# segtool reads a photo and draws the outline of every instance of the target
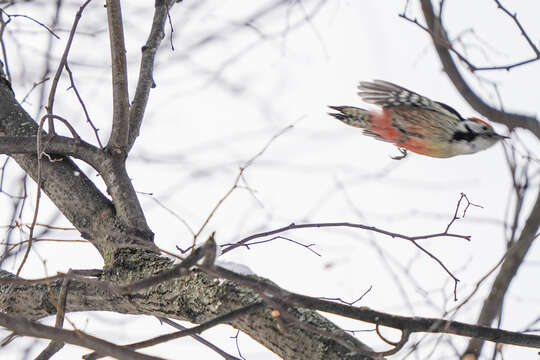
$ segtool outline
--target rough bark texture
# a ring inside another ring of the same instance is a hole
[[[122,284],[147,277],[171,267],[171,261],[151,251],[140,249],[141,245],[151,244],[151,236],[128,227],[118,219],[114,205],[67,156],[62,161],[50,162],[44,157],[41,162],[41,179],[42,189],[72,224],[100,251],[105,261],[105,269],[101,280]],[[197,271],[193,271],[187,276],[165,282],[135,294],[120,296],[80,281],[70,281],[65,312],[82,311],[111,311],[119,313],[153,315],[199,323],[258,300],[259,296],[251,290],[238,286],[231,282],[218,282]],[[269,313],[269,308],[259,312],[234,320],[231,325],[241,330],[280,356],[286,359],[365,359],[366,357],[351,353],[342,345],[291,325],[282,330]],[[10,315],[18,315],[35,320],[57,313],[52,300],[57,297],[61,287],[61,281],[54,281],[49,284],[5,283],[0,285],[0,310]],[[2,80],[0,84],[0,142],[2,136],[35,136],[38,129],[36,122],[18,104],[8,84]],[[297,309],[292,311],[298,319],[324,330],[341,333],[357,346],[366,346],[314,311]],[[12,156],[20,166],[34,179],[38,178],[37,156],[33,154],[22,154]],[[1,270],[0,278],[13,277],[11,273]],[[139,247],[129,248],[134,242]]]

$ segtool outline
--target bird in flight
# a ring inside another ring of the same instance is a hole
[[[363,133],[382,141],[390,142],[397,146],[403,155],[393,159],[403,159],[407,154],[407,150],[430,157],[443,158],[475,153],[488,148],[503,139],[508,137],[496,133],[491,125],[485,121],[475,117],[465,119],[454,109],[448,105],[433,100],[395,84],[380,79],[372,82],[360,82],[358,94],[365,102],[381,106],[383,111],[372,111],[350,106],[328,106],[337,112],[328,113],[348,125],[364,129]]]

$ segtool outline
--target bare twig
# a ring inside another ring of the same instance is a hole
[[[350,302],[348,302],[346,301],[341,298],[335,298],[323,297],[319,297],[319,299],[331,301],[338,301],[347,305],[352,306],[356,303],[360,301],[372,290],[372,286],[370,286],[362,295],[355,300]]]
[[[461,193],[460,198],[457,203],[453,218],[451,220],[447,226],[445,232],[448,232],[450,228],[456,220],[461,219],[458,215],[461,203],[464,199],[467,203],[467,204],[463,210],[461,218],[464,218],[469,207],[472,206],[482,208],[484,208],[480,205],[474,204],[470,202],[466,195],[467,194]]]
[[[43,23],[27,15],[21,14],[10,14],[5,11],[6,10],[0,9],[1,13],[6,15],[9,18],[22,18],[27,19],[33,22],[42,27],[46,30],[57,39],[61,39],[60,38],[53,30]]]
[[[235,340],[235,343],[238,354],[242,360],[247,360],[244,357],[241,353],[239,344],[239,340],[240,330],[237,330],[236,335],[232,337],[229,337]]]
[[[38,86],[42,85],[51,78],[47,77],[46,77],[41,80],[42,81],[34,82],[33,84],[29,91],[27,92],[21,101],[21,104],[25,103],[30,95]]]
[[[142,48],[142,55],[138,83],[129,113],[129,128],[128,151],[133,145],[136,138],[139,134],[139,130],[143,119],[145,110],[149,97],[150,89],[155,87],[153,76],[155,56],[162,41],[165,36],[164,31],[164,25],[169,13],[169,9],[175,4],[176,0],[165,0],[160,2],[156,2],[152,26],[146,43]]]
[[[274,241],[278,239],[280,239],[288,241],[303,247],[307,249],[311,252],[318,256],[322,256],[320,253],[316,252],[313,248],[316,244],[313,243],[309,244],[304,244],[300,242],[293,239],[282,236],[275,236],[273,237],[268,239],[257,241],[250,242],[249,244],[245,244],[241,245],[249,249],[250,246],[266,243]],[[221,247],[227,247],[235,244],[232,243],[228,243],[219,245]]]
[[[63,342],[90,348],[107,355],[123,360],[158,360],[162,358],[152,356],[139,353],[123,347],[84,333],[80,330],[76,331],[70,331],[47,326],[31,321],[19,316],[11,316],[0,312],[0,325],[15,332],[16,334],[54,340],[59,342]]]
[[[103,146],[98,133],[99,129],[94,125],[90,118],[88,111],[84,102],[75,84],[73,74],[69,66],[67,61],[66,60],[65,67],[65,68],[68,74],[70,81],[71,85],[70,87],[74,92],[82,108],[86,118],[87,122],[90,126],[94,132],[95,136],[100,148],[103,149]]]
[[[29,230],[28,240],[28,244],[25,252],[16,273],[18,277],[29,255],[32,245],[34,229],[37,222],[37,217],[38,215],[41,196],[41,161],[43,152],[41,146],[41,137],[43,130],[43,125],[46,118],[42,117],[40,121],[38,129],[36,135],[36,146],[37,168],[37,187],[36,198],[32,221]]]
[[[519,127],[530,130],[535,136],[540,138],[540,124],[534,116],[529,116],[501,111],[489,105],[483,100],[472,90],[463,77],[450,54],[448,46],[441,44],[441,39],[446,39],[445,31],[439,18],[437,18],[434,12],[431,0],[420,0],[426,23],[434,45],[445,71],[457,90],[468,103],[478,112],[492,121],[500,123],[508,126],[510,130]]]
[[[61,329],[63,326],[65,314],[65,310],[68,290],[69,283],[69,279],[65,278],[62,283],[56,306],[57,308],[57,312],[55,324],[55,328]],[[53,340],[49,344],[34,360],[47,360],[51,358],[55,354],[64,346],[64,342],[60,342]]]
[[[192,328],[187,329],[159,336],[153,338],[148,340],[130,344],[124,346],[129,349],[139,349],[163,343],[178,338],[199,334],[208,329],[221,324],[226,323],[235,319],[256,311],[264,307],[264,302],[256,302],[245,306],[244,306],[230,312],[223,314]],[[83,357],[88,360],[94,360],[102,357],[91,354]]]
[[[420,245],[419,245],[417,241],[427,239],[441,237],[451,237],[464,239],[469,241],[471,236],[448,233],[448,228],[445,232],[426,235],[410,236],[389,231],[366,225],[343,222],[338,222],[336,223],[315,223],[299,224],[291,223],[290,225],[270,231],[254,234],[234,243],[222,250],[223,254],[228,252],[240,246],[249,245],[249,241],[257,238],[269,236],[291,230],[307,228],[341,227],[358,228],[382,234],[394,238],[399,238],[410,241],[411,243],[421,251],[436,261],[454,281],[454,297],[457,298],[457,283],[459,280],[436,256]]]
[[[511,14],[507,9],[502,6],[498,0],[494,0],[499,8],[512,18],[531,47],[535,54],[533,57],[510,64],[494,66],[478,66],[472,63],[466,56],[459,52],[445,36],[441,36],[441,33],[437,34],[437,33],[419,23],[418,19],[409,17],[405,12],[399,14],[400,17],[416,25],[425,31],[428,32],[439,45],[444,47],[456,55],[461,61],[465,63],[471,72],[498,70],[504,70],[508,71],[514,68],[535,62],[540,60],[540,52],[527,34],[517,18],[517,14]],[[440,14],[437,18],[442,21]],[[442,11],[442,5],[439,10]]]
[[[59,80],[62,72],[66,64],[69,53],[76,31],[78,24],[80,20],[85,7],[89,4],[91,0],[86,0],[81,6],[77,12],[71,29],[70,34],[63,53],[59,64],[51,85],[51,89],[49,93],[48,103],[46,107],[48,116],[54,113],[53,109],[56,92]],[[54,125],[51,118],[49,125],[49,132],[54,135]]]
[[[298,224],[292,223],[281,228],[251,235],[232,244],[224,249],[223,249],[222,253],[226,253],[236,248],[250,243],[248,242],[254,239],[273,235],[291,230],[309,228],[341,227],[358,228],[382,234],[394,238],[400,238],[405,240],[414,241],[440,237],[450,237],[463,239],[469,241],[470,239],[470,235],[463,235],[445,232],[430,234],[426,235],[410,236],[385,230],[372,226],[354,223],[344,222],[335,222],[331,223],[310,223]]]
[[[208,347],[217,353],[221,356],[226,360],[239,360],[238,358],[229,354],[213,344],[198,335],[191,335],[193,339]],[[167,324],[180,330],[186,330],[187,328],[169,319],[161,317],[158,317],[159,320]]]
[[[239,182],[241,179],[245,170],[250,166],[261,156],[262,156],[272,143],[279,137],[289,130],[293,128],[293,125],[289,125],[281,130],[270,138],[268,142],[263,146],[261,150],[248,160],[246,162],[241,168],[240,166],[239,172],[234,181],[232,186],[228,189],[224,196],[218,201],[194,236],[193,243],[193,249],[195,246],[196,240],[205,228],[216,212],[222,204],[239,186]]]
[[[538,192],[533,209],[531,211],[518,239],[506,255],[502,264],[499,272],[493,283],[490,293],[486,298],[476,324],[484,326],[490,325],[497,315],[512,280],[520,267],[532,244],[536,237],[536,233],[540,225],[540,192]],[[477,338],[472,338],[469,342],[465,354],[470,354],[478,357],[481,352],[483,345],[485,339]]]
[[[5,47],[4,35],[6,28],[8,24],[11,20],[12,19],[8,16],[7,20],[4,20],[4,16],[5,12],[3,10],[0,14],[0,44],[2,52],[3,63],[5,72],[7,81],[11,84],[12,81],[11,76],[7,54],[6,45]]]
[[[536,45],[531,39],[518,19],[516,13],[512,13],[507,9],[503,6],[499,0],[494,0],[497,5],[498,8],[500,9],[510,17],[512,18],[516,25],[519,29],[521,34],[526,40],[530,47],[536,55],[538,61],[540,58],[540,51],[538,47]]]

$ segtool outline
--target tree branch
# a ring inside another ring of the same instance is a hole
[[[444,70],[457,90],[473,109],[490,120],[505,125],[511,130],[515,128],[523,128],[531,131],[536,137],[540,138],[540,124],[535,117],[501,111],[489,105],[477,95],[470,87],[462,76],[449,51],[449,49],[441,44],[441,39],[447,43],[449,43],[444,29],[439,18],[435,16],[431,0],[420,0],[426,22],[433,41],[434,46],[441,61]]]
[[[496,317],[499,311],[510,284],[519,269],[533,242],[537,237],[537,232],[540,225],[540,192],[539,190],[535,204],[522,230],[519,238],[508,252],[497,276],[493,283],[489,295],[487,295],[477,321],[477,324],[483,326],[489,326]],[[474,338],[469,341],[465,354],[471,354],[479,356],[485,339],[478,338]]]
[[[261,309],[265,306],[263,302],[256,302],[249,305],[241,307],[230,312],[219,316],[200,325],[187,329],[167,334],[162,335],[143,341],[126,345],[124,346],[130,349],[139,349],[156,345],[175,339],[202,333],[204,331],[217,325],[229,322],[234,319],[243,316]],[[101,358],[103,354],[93,353],[83,357],[87,360],[95,360]]]
[[[63,281],[58,298],[57,307],[57,311],[55,324],[55,328],[61,329],[63,326],[65,315],[65,308],[67,297],[69,283],[69,279],[65,278]],[[36,358],[35,360],[48,360],[63,347],[65,343],[60,341],[53,340],[49,344]]]
[[[228,270],[218,266],[214,267],[202,266],[202,270],[212,276],[227,279],[248,287],[271,298],[276,298],[292,306],[299,306],[304,308],[326,312],[346,317],[410,332],[445,333],[469,337],[477,337],[488,341],[523,346],[540,348],[540,336],[507,331],[483,326],[472,325],[455,321],[434,318],[408,317],[379,312],[366,307],[357,307],[293,293],[269,283],[250,276],[245,276]]]
[[[155,87],[153,76],[154,64],[155,56],[160,45],[165,36],[164,27],[170,9],[176,2],[176,0],[162,0],[155,2],[155,8],[151,30],[145,45],[142,48],[142,55],[138,81],[136,90],[129,113],[129,128],[128,151],[133,146],[136,138],[139,134],[140,127],[142,123],[146,106],[149,98],[150,89]]]
[[[107,157],[94,146],[83,141],[79,141],[65,137],[56,135],[50,141],[48,136],[42,136],[42,152],[58,155],[68,156],[72,156],[84,161],[89,164],[97,170],[99,170],[102,163]],[[20,154],[36,154],[36,136],[25,136],[21,137],[15,136],[0,136],[0,153],[9,155]]]
[[[56,72],[52,82],[47,105],[46,108],[49,115],[53,114],[54,101],[59,80],[63,70],[67,63],[67,59],[70,51],[79,21],[85,8],[91,0],[87,0],[81,6],[76,14],[66,45]],[[54,133],[54,128],[52,119],[50,119],[49,124],[49,132]]]
[[[11,316],[0,312],[0,325],[13,331],[19,335],[50,339],[56,341],[68,343],[85,347],[98,351],[101,353],[123,360],[158,360],[162,358],[141,354],[122,346],[118,346],[114,344],[90,335],[86,334],[79,330],[71,331],[65,330],[43,325],[20,317]]]
[[[98,237],[95,231],[96,224],[103,214],[113,214],[112,202],[106,198],[96,186],[72,160],[66,158],[61,161],[53,162],[41,161],[41,171],[42,187],[45,192],[63,214],[86,238],[90,238],[94,245],[102,252],[103,248],[98,242]],[[38,173],[35,139],[38,129],[36,122],[24,111],[16,100],[12,91],[6,83],[0,81],[0,138],[5,136],[12,137],[34,137],[34,153],[22,154],[12,156],[25,172],[36,181]],[[99,223],[99,227],[105,226],[108,221]]]
[[[127,148],[129,129],[129,104],[128,83],[126,53],[124,41],[123,26],[120,0],[107,0],[106,3],[109,31],[111,53],[112,67],[113,103],[113,121],[111,135],[107,146],[114,151],[124,154]]]

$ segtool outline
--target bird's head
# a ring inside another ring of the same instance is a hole
[[[504,139],[508,138],[507,136],[501,135],[495,132],[493,128],[488,122],[481,119],[475,117],[471,117],[462,122],[461,124],[466,131],[471,131],[479,136],[486,138],[492,138],[494,142]]]
[[[473,153],[487,148],[493,145],[499,141],[509,137],[496,133],[492,126],[487,122],[478,118],[473,117],[464,120],[457,124],[455,132],[453,136],[453,140],[460,143],[467,148],[467,152]]]

